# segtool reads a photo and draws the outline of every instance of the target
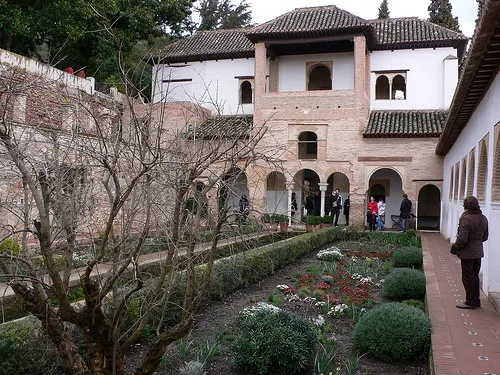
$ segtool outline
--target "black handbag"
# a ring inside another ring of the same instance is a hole
[[[450,252],[451,254],[456,255],[457,253],[457,251],[454,245],[454,243],[451,247]]]

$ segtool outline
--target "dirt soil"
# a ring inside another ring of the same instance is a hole
[[[199,351],[196,345],[200,343],[214,342],[221,333],[225,335],[220,348],[220,353],[214,357],[213,362],[205,366],[204,370],[206,375],[253,375],[253,373],[239,370],[233,366],[230,347],[236,334],[236,318],[239,311],[254,304],[259,301],[267,302],[269,295],[278,295],[277,285],[290,283],[294,276],[305,273],[308,266],[319,263],[316,257],[317,252],[313,251],[303,257],[293,264],[262,280],[259,284],[239,290],[219,301],[214,301],[200,310],[196,318],[194,326],[189,337],[184,339],[185,343],[191,343],[188,349],[189,354],[182,360],[178,343],[171,345],[167,351],[164,362],[155,374],[166,374],[170,375],[179,374],[179,370],[185,361],[196,360],[196,356]],[[354,374],[365,375],[430,375],[429,364],[424,360],[408,364],[390,364],[382,362],[365,355],[358,360],[358,371]],[[353,335],[354,325],[350,317],[344,316],[334,320],[334,334],[338,349],[336,353],[336,367],[340,367],[342,375],[348,374],[346,366],[348,360],[359,355],[356,351]],[[133,349],[128,353],[126,361],[130,372],[141,357],[147,343],[135,344]],[[303,307],[296,305],[288,308],[295,309],[298,314],[304,314]],[[313,366],[311,365],[308,375],[314,375]],[[376,294],[374,299],[381,299]]]

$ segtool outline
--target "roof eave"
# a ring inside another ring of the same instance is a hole
[[[500,0],[491,0],[486,2],[482,18],[474,36],[472,47],[458,85],[453,98],[449,113],[446,119],[442,134],[436,147],[436,153],[439,155],[446,155],[452,147],[469,121],[480,102],[498,73],[500,68],[500,57],[496,61],[497,66],[486,75],[485,61],[491,64],[493,60],[484,60],[487,54],[488,46],[496,39],[500,39],[494,36],[500,27]],[[481,80],[477,80],[476,76],[481,70],[481,68],[485,68],[481,73],[485,77]],[[472,95],[469,91],[474,85],[474,91]]]

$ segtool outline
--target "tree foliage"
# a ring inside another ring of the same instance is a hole
[[[200,0],[200,4],[197,9],[200,16],[200,22],[197,30],[233,29],[245,27],[251,25],[252,16],[251,14],[250,5],[244,0],[237,6],[231,3],[231,0]]]
[[[382,1],[378,9],[378,19],[388,19],[390,16],[390,12],[388,6],[388,1],[386,0],[382,0]]]
[[[115,58],[119,49],[126,59],[120,63],[127,69],[132,69],[138,63],[133,52],[138,43],[153,45],[156,38],[161,38],[163,43],[171,41],[165,35],[178,36],[182,31],[190,14],[194,0],[152,0],[144,1],[138,0],[116,1],[84,0],[45,0],[42,7],[38,0],[0,0],[0,48],[34,58],[62,69],[71,66],[75,70],[84,68],[87,74],[95,77],[98,82],[104,83],[115,80],[122,73],[118,71],[118,62]]]
[[[452,12],[452,6],[449,0],[431,0],[429,7],[428,5],[429,18],[428,20],[433,23],[452,30],[461,33],[459,24],[458,17],[453,17]]]
[[[250,165],[264,156],[257,146],[267,129],[254,126],[250,137],[246,131],[230,136],[221,132],[209,138],[185,139],[191,117],[202,123],[208,114],[195,104],[184,104],[177,119],[168,119],[169,105],[149,105],[118,94],[112,98],[101,94],[92,95],[61,84],[60,80],[24,71],[5,64],[0,71],[0,151],[2,171],[21,183],[16,201],[23,197],[24,205],[15,205],[18,220],[15,229],[23,233],[20,252],[0,253],[0,268],[15,294],[22,300],[24,309],[38,319],[56,346],[69,374],[125,374],[125,354],[128,348],[140,338],[155,312],[162,317],[156,328],[156,334],[144,358],[134,365],[136,375],[154,374],[169,344],[187,334],[210,283],[217,246],[228,212],[227,206],[210,216],[214,221],[210,239],[204,243],[208,248],[201,276],[194,271],[201,254],[195,252],[202,224],[202,203],[187,217],[186,204],[190,197],[205,198],[219,186],[229,189],[228,170],[235,179]],[[165,254],[156,278],[152,278],[142,261],[147,243],[159,237],[164,239]],[[141,292],[149,297],[138,307],[134,322],[126,322],[126,313],[134,296]],[[28,248],[26,235],[30,230],[31,218],[37,218],[36,245]],[[68,297],[73,286],[79,287],[85,297],[77,307]],[[77,270],[72,267],[82,251],[79,241],[84,241],[85,268]],[[173,321],[163,317],[172,307],[181,310]],[[172,302],[174,293],[181,293],[181,304]],[[122,83],[127,86],[131,83],[125,74]],[[202,181],[201,191],[195,188]],[[180,291],[173,285],[181,285]]]

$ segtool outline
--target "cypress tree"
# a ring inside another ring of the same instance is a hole
[[[428,20],[433,23],[439,25],[457,32],[461,32],[458,20],[458,17],[453,17],[452,12],[452,6],[448,0],[431,0],[429,7],[428,5],[429,18]]]
[[[390,12],[388,6],[388,1],[386,0],[382,0],[382,1],[378,9],[378,19],[388,19],[390,16]]]

